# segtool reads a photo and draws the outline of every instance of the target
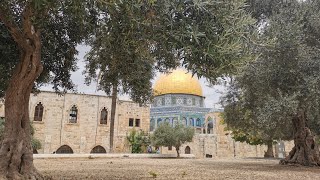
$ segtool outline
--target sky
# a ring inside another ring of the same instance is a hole
[[[90,47],[81,45],[77,47],[78,52],[79,50],[78,59],[79,59],[78,64],[78,70],[75,72],[73,72],[71,77],[73,82],[76,86],[76,89],[78,93],[91,94],[101,95],[105,95],[106,94],[102,91],[96,91],[96,82],[94,82],[89,86],[85,85],[84,82],[85,75],[81,74],[84,70],[85,66],[84,57],[86,53],[90,50]],[[206,107],[211,108],[221,108],[221,105],[219,104],[219,100],[225,91],[224,87],[220,85],[216,85],[209,87],[209,83],[203,78],[199,79],[203,91],[203,95],[205,96],[205,103]],[[129,96],[127,95],[121,95],[120,94],[119,99],[124,100],[129,100]],[[45,90],[52,91],[52,87],[50,86],[45,86],[40,89]],[[153,84],[155,83],[158,78],[160,74],[158,73],[157,72],[157,76],[152,80]]]

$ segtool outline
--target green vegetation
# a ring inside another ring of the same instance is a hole
[[[157,174],[155,172],[151,171],[149,173],[152,177],[153,178],[157,178]]]
[[[100,6],[97,10],[98,15],[96,20],[98,25],[94,30],[90,39],[86,43],[92,48],[86,56],[86,83],[89,84],[93,81],[98,81],[98,88],[105,91],[108,95],[112,95],[112,101],[110,129],[110,148],[113,149],[113,137],[114,121],[117,95],[125,93],[129,95],[133,101],[143,104],[150,102],[152,97],[152,85],[151,81],[154,77],[156,71],[167,71],[181,65],[194,74],[205,77],[212,83],[218,77],[230,74],[242,63],[253,58],[249,52],[249,42],[256,40],[256,30],[250,28],[255,22],[244,9],[244,0],[238,0],[226,1],[222,0],[205,2],[201,1],[173,1],[169,0],[157,1],[128,1],[116,0]]]
[[[73,84],[71,81],[71,72],[77,70],[76,65],[77,59],[74,57],[79,53],[76,49],[77,45],[84,41],[92,31],[96,24],[96,6],[102,3],[91,0],[85,1],[72,0],[64,1],[30,0],[0,0],[0,7],[0,98],[5,98],[5,116],[6,120],[4,132],[4,138],[0,151],[0,179],[43,179],[43,176],[36,170],[32,160],[32,151],[30,131],[29,108],[29,101],[30,93],[46,83],[53,83],[53,89],[57,91],[73,90]]]
[[[280,162],[283,164],[297,164],[311,166],[320,166],[320,161],[319,152],[314,140],[314,135],[320,133],[320,126],[319,122],[320,112],[320,56],[319,52],[320,44],[318,40],[320,37],[320,20],[315,17],[320,17],[319,9],[320,5],[320,1],[268,1],[270,6],[262,7],[257,5],[257,7],[252,7],[259,22],[268,22],[261,29],[261,38],[271,39],[275,42],[273,46],[257,48],[255,51],[261,54],[256,61],[246,64],[237,75],[232,78],[228,93],[223,101],[225,109],[225,120],[229,127],[235,130],[257,137],[265,142],[282,139],[294,139],[295,146],[287,157]],[[258,0],[254,2],[262,2]]]
[[[151,141],[152,145],[158,147],[163,146],[168,147],[170,146],[175,147],[177,153],[177,157],[180,157],[180,152],[179,152],[181,145],[187,142],[191,142],[195,133],[194,128],[190,127],[186,127],[185,125],[178,123],[173,126],[175,127],[173,127],[167,122],[162,122],[153,133],[151,136]]]
[[[131,147],[131,153],[144,153],[146,152],[146,148],[150,143],[149,136],[142,131],[141,130],[137,131],[136,129],[132,129],[129,134],[126,138]]]

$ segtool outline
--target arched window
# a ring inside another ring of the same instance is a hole
[[[70,146],[66,145],[64,145],[60,147],[56,152],[56,154],[73,154],[73,151]]]
[[[105,147],[104,149],[103,147],[99,145],[99,146],[94,147],[91,151],[90,153],[92,154],[95,153],[106,153]]]
[[[187,126],[188,124],[187,118],[184,117],[182,123],[183,125]]]
[[[162,121],[162,119],[160,118],[158,119],[157,120],[157,126],[159,126]]]
[[[43,113],[43,109],[44,109],[42,104],[41,103],[40,101],[35,108],[34,119],[34,121],[42,121]]]
[[[191,154],[191,149],[188,145],[185,149],[185,154]]]
[[[201,127],[201,120],[198,118],[196,121],[196,125],[197,127]]]
[[[189,126],[194,126],[194,120],[195,119],[191,118],[189,120]]]
[[[161,105],[164,106],[165,104],[165,98],[163,96],[161,99]]]
[[[104,107],[102,110],[100,116],[101,114],[100,119],[100,124],[107,124],[107,122],[108,112],[106,108]]]
[[[77,108],[74,104],[70,110],[69,121],[69,123],[77,123],[78,108],[77,110]]]
[[[195,98],[192,98],[192,105],[195,106],[196,102]]]

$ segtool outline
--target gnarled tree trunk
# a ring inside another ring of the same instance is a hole
[[[180,151],[179,147],[175,147],[177,154],[177,158],[181,157],[180,156],[180,154],[179,149]]]
[[[319,150],[315,140],[315,136],[312,133],[308,127],[306,118],[304,112],[300,112],[296,117],[292,119],[292,121],[294,129],[294,143],[295,145],[286,158],[280,161],[280,164],[296,164],[306,166],[320,166],[320,163]]]
[[[267,144],[267,150],[264,155],[265,158],[273,158],[274,156],[273,150],[273,146],[272,141],[268,141]]]
[[[0,152],[0,179],[43,179],[36,169],[33,164],[33,151],[31,143],[29,112],[29,98],[35,81],[42,71],[41,56],[41,49],[40,32],[35,30],[31,23],[32,10],[28,6],[23,13],[23,32],[20,32],[16,26],[2,18],[1,19],[7,27],[19,47],[20,55],[20,60],[14,71],[5,94],[5,125],[4,138],[1,145]]]

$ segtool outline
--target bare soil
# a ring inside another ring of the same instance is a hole
[[[320,168],[314,167],[291,166],[283,165],[279,165],[279,160],[267,159],[149,159],[115,158],[103,158],[92,159],[81,158],[77,159],[35,159],[34,162],[38,170],[48,179],[61,179],[65,180],[74,179],[105,179],[109,180],[118,179],[128,179],[132,180],[141,179],[187,179],[192,180],[197,179],[202,180],[224,179],[254,180],[267,179],[274,180],[276,179],[287,180],[285,179],[294,180],[320,179]]]

